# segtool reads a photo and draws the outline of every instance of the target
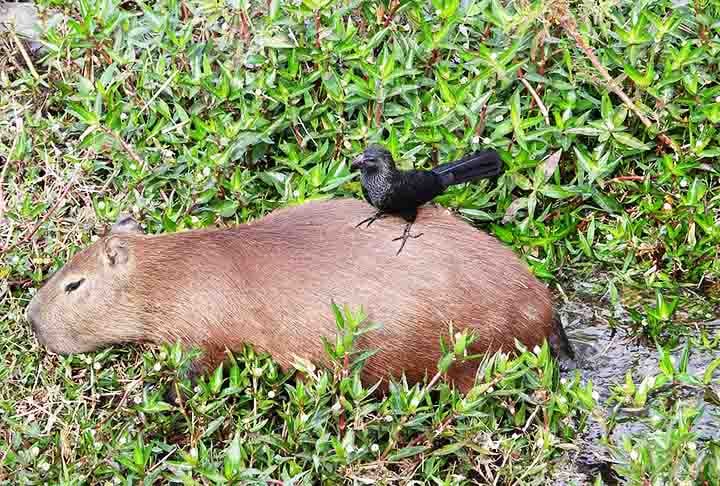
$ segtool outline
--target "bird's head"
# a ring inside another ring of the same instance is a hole
[[[376,171],[382,167],[394,167],[394,161],[390,152],[385,148],[379,145],[370,145],[357,157],[352,162],[350,168],[365,173]]]

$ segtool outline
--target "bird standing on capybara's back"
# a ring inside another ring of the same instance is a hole
[[[555,333],[550,292],[509,248],[440,207],[422,207],[414,224],[426,234],[398,257],[392,240],[402,219],[385,217],[368,229],[355,229],[356,221],[368,213],[372,206],[354,199],[338,199],[284,208],[256,221],[231,228],[188,231],[146,236],[132,218],[119,219],[110,233],[76,255],[39,290],[28,307],[27,315],[40,342],[52,351],[63,354],[93,351],[103,346],[131,342],[171,343],[179,339],[187,346],[201,346],[207,353],[204,365],[216,366],[226,348],[236,352],[245,342],[270,353],[283,368],[289,367],[297,356],[319,363],[326,362],[321,337],[333,338],[337,330],[330,304],[362,306],[371,321],[383,326],[362,336],[358,346],[380,350],[368,360],[362,375],[366,383],[405,374],[411,383],[433,373],[441,356],[440,338],[447,335],[449,322],[457,332],[470,327],[478,336],[471,352],[513,351],[515,339],[532,348]],[[472,385],[477,363],[468,363],[452,367],[448,377],[465,391]]]
[[[397,253],[402,251],[408,238],[418,238],[423,234],[411,235],[410,231],[417,215],[417,209],[445,191],[448,187],[478,179],[496,177],[502,172],[502,161],[498,153],[493,150],[477,151],[458,160],[442,164],[430,170],[398,170],[390,151],[379,145],[371,145],[351,163],[351,168],[360,170],[362,192],[365,200],[377,209],[376,213],[360,222],[357,226],[367,223],[368,227],[375,221],[389,214],[400,216],[407,222],[402,236],[393,239],[402,241]]]

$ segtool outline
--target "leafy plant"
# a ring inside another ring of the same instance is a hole
[[[360,186],[347,164],[368,142],[384,142],[402,168],[427,168],[479,148],[495,148],[506,164],[499,179],[455,186],[435,200],[511,246],[541,279],[560,288],[564,277],[602,287],[611,297],[614,312],[627,308],[630,319],[617,325],[659,349],[657,377],[627,378],[615,402],[640,412],[652,407],[659,415],[648,435],[629,435],[612,450],[626,481],[717,481],[717,446],[697,441],[698,406],[680,399],[659,408],[653,395],[694,386],[713,398],[715,360],[698,377],[663,353],[684,341],[696,349],[716,350],[714,294],[720,279],[717,158],[720,154],[719,7],[715,1],[579,2],[551,1],[331,1],[163,0],[155,2],[36,0],[44,30],[39,51],[10,31],[0,32],[0,426],[0,482],[28,485],[42,479],[73,483],[109,480],[202,483],[297,481],[417,481],[456,484],[469,481],[543,483],[597,405],[592,386],[575,378],[563,381],[545,350],[481,359],[477,387],[464,398],[442,382],[443,369],[456,360],[479,359],[462,353],[471,336],[449,334],[435,381],[412,387],[396,382],[385,399],[378,398],[356,378],[368,354],[354,353],[352,343],[367,328],[363,314],[335,309],[339,334],[325,345],[332,366],[322,370],[299,363],[312,378],[304,382],[280,371],[271,358],[246,349],[193,386],[183,380],[192,397],[179,409],[165,402],[163,392],[192,359],[177,347],[150,350],[131,348],[63,358],[41,354],[21,314],[33,290],[123,211],[130,211],[153,233],[247,222],[282,206],[333,197],[360,197]],[[656,302],[628,299],[637,288]],[[598,63],[617,86],[610,87]]]

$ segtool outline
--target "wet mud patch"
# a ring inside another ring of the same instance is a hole
[[[565,365],[560,375],[570,380],[577,372],[583,383],[592,382],[599,407],[575,442],[576,450],[569,452],[557,469],[553,484],[590,484],[599,476],[605,484],[620,484],[624,481],[617,471],[624,437],[646,437],[658,428],[652,424],[659,419],[654,411],[658,408],[672,409],[675,404],[702,409],[691,428],[697,442],[716,441],[720,438],[720,386],[686,386],[673,380],[649,392],[643,407],[623,401],[620,389],[625,383],[628,372],[637,388],[647,378],[652,379],[662,374],[661,351],[648,339],[643,339],[636,319],[632,319],[631,310],[654,304],[655,294],[628,291],[615,305],[592,284],[564,282],[562,292],[557,295],[557,307],[577,359],[569,366]],[[686,330],[676,343],[661,343],[662,348],[668,351],[670,361],[676,370],[681,362],[686,344],[690,350],[686,373],[701,379],[712,362],[720,356],[720,319],[715,305],[703,296],[691,292],[681,295],[674,320]]]
[[[30,41],[32,48],[36,49],[41,46],[39,40],[44,29],[38,13],[38,9],[34,2],[28,1],[8,0],[0,2],[0,32],[6,32],[10,31],[16,33],[19,37]]]

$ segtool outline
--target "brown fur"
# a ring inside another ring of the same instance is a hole
[[[480,336],[472,352],[513,351],[515,338],[529,347],[540,344],[554,332],[551,295],[510,249],[440,207],[421,207],[414,228],[424,236],[409,241],[402,253],[396,256],[398,242],[391,240],[402,233],[403,222],[392,216],[377,221],[369,228],[353,226],[373,212],[369,205],[356,199],[338,199],[284,208],[254,222],[229,229],[198,230],[151,236],[142,234],[132,220],[117,224],[113,232],[79,253],[39,290],[26,312],[40,341],[52,351],[63,354],[92,351],[102,346],[127,342],[172,342],[179,338],[187,345],[201,345],[208,353],[205,365],[216,365],[226,348],[237,351],[244,342],[270,353],[284,369],[292,364],[295,354],[320,364],[324,359],[320,335],[332,339],[337,329],[329,304],[363,306],[370,320],[384,326],[362,337],[360,345],[381,350],[367,362],[364,378],[371,382],[405,373],[410,383],[435,373],[440,354],[439,341],[452,321],[456,332],[466,327],[474,328]],[[448,376],[464,391],[472,385],[476,364],[453,367]],[[66,283],[86,278],[77,291],[65,293]]]

